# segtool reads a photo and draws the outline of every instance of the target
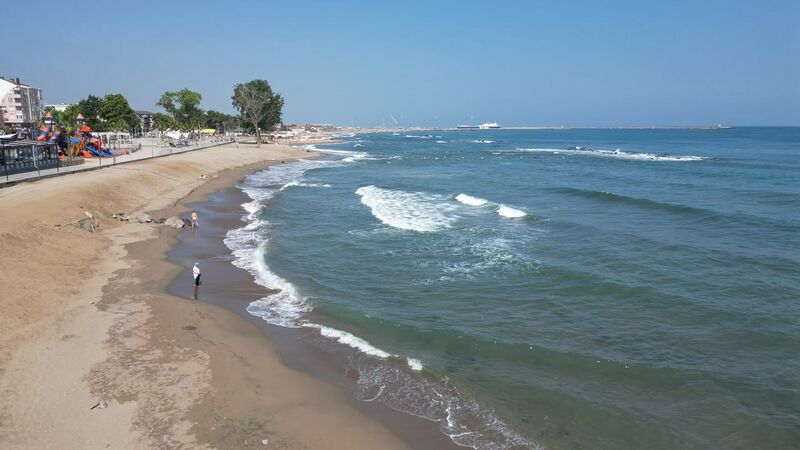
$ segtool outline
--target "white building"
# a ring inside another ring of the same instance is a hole
[[[28,127],[35,126],[41,117],[41,90],[21,83],[19,78],[11,79],[0,77],[0,121],[3,125],[15,128]]]
[[[72,104],[65,104],[61,103],[63,104],[46,104],[44,107],[45,110],[50,110],[58,112],[64,112]]]

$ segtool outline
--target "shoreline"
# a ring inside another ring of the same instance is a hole
[[[438,423],[395,410],[381,403],[360,401],[355,397],[354,381],[341,354],[335,354],[318,345],[321,338],[315,329],[301,328],[288,328],[270,324],[245,311],[250,302],[264,297],[270,291],[256,283],[250,273],[231,264],[231,251],[222,241],[227,232],[245,225],[240,219],[248,213],[241,205],[252,200],[234,185],[216,191],[202,200],[182,202],[193,210],[197,210],[204,223],[201,229],[194,232],[189,230],[183,231],[176,237],[178,241],[166,255],[169,262],[180,268],[180,273],[169,285],[167,291],[172,295],[189,300],[196,294],[201,302],[210,304],[232,312],[258,329],[266,340],[275,347],[281,362],[289,368],[308,374],[315,378],[336,386],[344,392],[348,403],[361,412],[378,420],[409,446],[416,449],[462,449],[440,430]],[[195,294],[191,285],[191,264],[198,261],[202,270],[204,283]]]
[[[11,187],[0,192],[5,217],[12,218],[1,226],[3,270],[0,281],[11,287],[2,301],[6,317],[0,319],[0,442],[4,448],[57,447],[65,448],[136,447],[264,447],[263,441],[290,447],[337,448],[407,448],[406,444],[382,424],[356,408],[342,389],[285,366],[277,355],[276,348],[255,325],[220,307],[170,296],[164,288],[182,269],[164,261],[163,257],[176,240],[176,231],[163,226],[114,222],[111,215],[121,212],[157,211],[161,213],[185,211],[184,205],[279,161],[312,155],[288,146],[267,146],[261,149],[235,150],[228,146],[88,173],[77,177],[60,177]],[[100,221],[100,233],[91,233],[64,225],[89,210]],[[237,388],[237,379],[257,384],[257,395]],[[246,378],[254,373],[264,376],[264,380]],[[45,273],[30,273],[26,267],[35,267]],[[258,419],[272,413],[268,421]]]

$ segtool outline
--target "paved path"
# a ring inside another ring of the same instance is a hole
[[[9,186],[22,181],[30,181],[82,171],[94,170],[105,167],[141,160],[168,156],[226,144],[233,141],[224,141],[214,142],[210,141],[201,141],[188,146],[180,147],[164,147],[146,143],[142,145],[142,149],[134,153],[115,157],[101,158],[86,158],[83,164],[71,166],[19,173],[8,175],[0,173],[0,188]]]

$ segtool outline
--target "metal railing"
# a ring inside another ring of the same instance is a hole
[[[0,164],[2,173],[6,176],[19,173],[45,170],[55,168],[57,171],[63,165],[68,165],[79,164],[83,162],[83,157],[59,157],[59,148],[56,144],[52,143],[29,141],[12,141],[10,142],[0,142]]]
[[[76,172],[141,160],[183,153],[224,144],[232,141],[230,137],[219,136],[188,140],[184,142],[169,142],[156,137],[128,139],[124,142],[112,142],[109,147],[113,154],[101,157],[65,156],[66,155],[81,154],[82,147],[63,149],[60,159],[58,145],[54,143],[31,141],[12,141],[0,142],[0,185],[68,172]]]

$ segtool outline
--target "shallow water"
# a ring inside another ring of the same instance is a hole
[[[230,232],[227,240],[240,266],[251,271],[263,285],[284,291],[251,304],[248,311],[281,326],[318,328],[322,339],[362,354],[349,362],[358,376],[359,398],[439,421],[456,442],[477,447],[630,448],[794,448],[800,446],[800,214],[800,128],[739,128],[727,130],[623,130],[481,131],[362,135],[328,148],[331,159],[280,166],[250,177],[241,187],[252,197],[247,227]]]

